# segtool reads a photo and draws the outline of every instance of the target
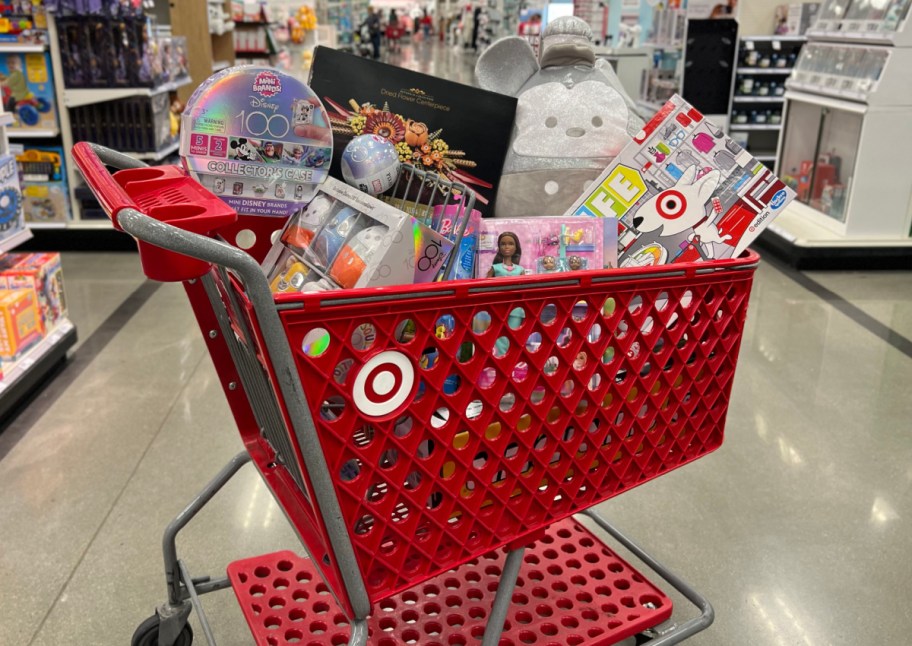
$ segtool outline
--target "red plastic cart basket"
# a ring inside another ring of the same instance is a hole
[[[536,541],[548,526],[706,454],[720,446],[757,255],[701,264],[445,283],[273,297],[257,261],[246,252],[194,232],[221,234],[232,244],[241,226],[230,217],[213,225],[211,211],[189,207],[200,204],[199,192],[175,169],[124,170],[111,178],[100,161],[127,166],[133,163],[115,152],[78,143],[73,156],[116,223],[141,241],[140,250],[169,249],[143,265],[148,273],[184,283],[248,451],[347,615],[365,618],[376,603],[502,547],[518,547]],[[154,194],[157,218],[177,204],[181,231],[139,213],[140,202]],[[258,250],[269,237],[262,218],[244,221],[245,235],[260,226]],[[161,183],[165,174],[175,185],[168,191]]]

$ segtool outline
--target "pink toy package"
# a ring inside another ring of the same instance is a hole
[[[510,218],[484,219],[479,223],[476,278],[546,274],[617,267],[617,227],[612,221],[604,219],[577,217]]]

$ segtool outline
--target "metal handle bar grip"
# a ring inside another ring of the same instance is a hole
[[[107,170],[106,165],[121,169],[147,167],[145,163],[123,154],[96,144],[85,142],[79,142],[73,146],[72,153],[76,164],[107,214],[116,228],[120,228],[117,217],[119,212],[125,208],[137,206]]]

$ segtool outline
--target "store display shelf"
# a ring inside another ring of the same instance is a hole
[[[185,77],[153,88],[100,88],[66,89],[64,93],[64,102],[70,108],[88,105],[137,96],[151,96],[166,92],[173,91],[192,82],[189,77]]]
[[[740,37],[740,40],[745,41],[760,41],[764,42],[769,41],[796,42],[800,42],[806,40],[805,36],[801,35],[758,35],[756,36],[744,36]]]
[[[15,248],[33,237],[31,232],[27,229],[24,229],[10,236],[0,240],[0,253],[5,253]]]
[[[748,103],[773,103],[780,104],[784,102],[784,96],[763,96],[741,95],[737,95],[733,97],[733,102]]]
[[[3,366],[3,377],[0,381],[0,417],[4,417],[12,410],[48,376],[66,356],[67,351],[74,345],[77,339],[76,327],[68,320],[63,320],[51,333],[17,362]]]
[[[27,138],[31,139],[48,138],[54,138],[59,136],[60,132],[59,128],[42,129],[22,128],[12,128],[6,131],[10,138]]]
[[[49,45],[45,44],[6,43],[0,43],[0,53],[38,53],[47,51]]]
[[[749,153],[755,158],[760,161],[775,161],[777,157],[776,152],[760,152],[756,153],[754,152]]]
[[[736,68],[736,73],[739,74],[764,75],[787,75],[791,73],[793,68],[789,67],[783,68],[772,68],[750,67],[741,66]]]
[[[236,54],[245,55],[249,55],[254,56],[252,55],[263,56],[271,56],[270,52],[266,50],[246,50],[238,49],[234,51]]]
[[[179,149],[179,141],[175,141],[159,150],[151,152],[125,152],[126,155],[142,160],[160,161],[165,158],[174,153]]]
[[[235,22],[230,20],[226,20],[226,21],[219,23],[214,24],[210,23],[210,34],[216,35],[220,36],[232,32],[235,28]]]
[[[109,219],[106,218],[100,219],[83,219],[68,223],[67,228],[75,230],[113,230],[113,227]]]
[[[731,130],[761,131],[767,131],[778,130],[781,128],[781,124],[736,124],[734,123],[729,126]]]
[[[650,47],[660,49],[683,49],[683,43],[666,43],[646,42],[641,44],[644,47]]]
[[[26,225],[29,229],[37,230],[52,229],[63,229],[67,228],[68,224],[67,222],[27,222]]]
[[[839,235],[821,222],[827,218],[810,207],[796,200],[791,203],[761,235],[754,245],[776,255],[798,269],[899,269],[912,269],[912,238],[886,238]]]

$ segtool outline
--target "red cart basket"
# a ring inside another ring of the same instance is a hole
[[[592,506],[702,456],[720,446],[757,255],[700,265],[696,264],[301,294],[273,296],[256,257],[232,245],[241,242],[261,259],[276,221],[236,216],[175,167],[148,168],[121,154],[90,144],[76,144],[73,157],[116,225],[138,239],[144,269],[150,277],[184,283],[246,448],[168,528],[164,547],[170,598],[144,626],[163,643],[175,643],[188,632],[187,615],[198,594],[233,584],[259,643],[355,643],[609,644],[661,623],[671,615],[671,601],[570,516],[584,512],[703,610],[698,619],[653,632],[656,644],[675,643],[710,625],[713,611],[706,601],[591,510]],[[306,563],[288,553],[240,562],[228,569],[232,578],[196,585],[175,555],[174,535],[248,458],[254,462],[311,556]],[[567,599],[571,606],[551,605],[550,611],[610,617],[587,631],[520,608],[540,594]],[[450,624],[426,610],[447,608],[445,595],[476,609]],[[421,618],[407,614],[420,600],[426,609]],[[317,611],[310,594],[328,593]],[[579,587],[575,603],[567,584]],[[110,175],[104,165],[125,169]]]

